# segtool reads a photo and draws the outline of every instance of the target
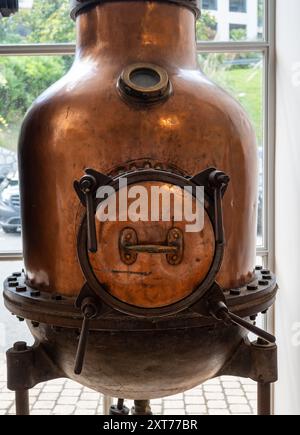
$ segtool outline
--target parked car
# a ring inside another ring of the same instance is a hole
[[[17,156],[15,152],[2,147],[0,147],[0,184],[2,183],[4,179],[9,175],[7,174],[13,173],[17,171]]]
[[[0,223],[4,232],[7,233],[16,233],[21,231],[20,204],[19,182],[18,173],[13,174],[15,175],[9,175],[3,183],[6,187],[2,191],[0,195]]]

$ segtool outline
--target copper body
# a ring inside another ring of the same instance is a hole
[[[77,49],[74,65],[64,77],[39,97],[27,114],[21,133],[19,151],[24,253],[27,285],[40,291],[41,301],[34,300],[32,307],[42,303],[38,316],[26,311],[26,294],[24,301],[25,318],[36,322],[28,322],[34,337],[62,374],[107,395],[138,399],[147,399],[179,393],[220,374],[240,346],[247,332],[243,329],[213,321],[206,323],[201,315],[189,310],[178,316],[171,316],[164,322],[155,318],[137,318],[120,314],[118,310],[102,314],[90,331],[83,370],[80,376],[74,375],[74,361],[79,340],[76,331],[82,323],[79,310],[66,325],[64,307],[75,309],[74,302],[85,283],[77,255],[77,236],[85,211],[73,189],[73,182],[81,178],[86,168],[91,168],[103,174],[116,174],[131,167],[162,167],[192,176],[213,166],[229,175],[231,180],[223,202],[226,243],[224,260],[216,281],[224,290],[244,286],[254,278],[256,238],[257,182],[257,152],[254,132],[242,107],[230,96],[213,83],[198,69],[195,38],[195,17],[191,10],[178,4],[152,1],[108,1],[87,9],[77,17]],[[144,223],[124,222],[97,224],[98,253],[89,255],[94,272],[107,291],[124,303],[147,309],[164,307],[186,299],[205,278],[211,266],[217,244],[211,220],[206,214],[204,229],[200,234],[185,234],[183,256],[178,264],[172,266],[165,255],[139,252],[137,261],[130,266],[123,263],[119,251],[120,234],[127,227],[134,227],[140,243],[155,244],[165,243],[172,222]],[[126,67],[139,63],[154,64],[166,70],[172,85],[172,93],[166,100],[150,105],[136,105],[124,100],[117,89],[118,79]],[[62,310],[49,317],[42,300],[48,301],[49,293],[71,296],[56,305]],[[178,222],[178,229],[182,232],[184,222]],[[264,300],[257,309],[266,309]],[[255,298],[250,292],[246,297]],[[247,317],[251,311],[242,313]]]
[[[223,264],[217,280],[224,289],[245,285],[253,276],[256,240],[257,172],[257,153],[254,132],[243,109],[233,98],[210,81],[198,68],[196,58],[195,31],[195,16],[186,8],[166,3],[124,1],[100,4],[77,17],[78,37],[76,59],[69,73],[38,98],[27,114],[22,130],[19,147],[24,250],[25,265],[30,285],[41,290],[76,296],[84,283],[76,252],[76,237],[83,210],[73,189],[73,181],[81,177],[86,167],[91,167],[103,173],[109,173],[112,169],[142,158],[174,165],[190,175],[213,166],[225,171],[232,179],[224,200],[225,231],[227,242]],[[148,62],[164,67],[168,73],[173,87],[173,93],[166,101],[150,107],[138,108],[123,101],[116,90],[117,80],[125,66],[139,62]],[[198,258],[197,242],[175,276],[174,285],[178,287],[179,297],[185,295],[189,286],[182,288],[182,281],[188,275],[190,257]],[[141,284],[138,278],[132,283],[134,292]]]

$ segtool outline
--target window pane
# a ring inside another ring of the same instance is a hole
[[[20,0],[20,12],[8,18],[2,19],[0,29],[0,44],[48,43],[57,42],[57,43],[72,42],[75,40],[75,26],[70,17],[69,0]]]
[[[259,197],[258,202],[259,206],[258,215],[258,246],[263,246],[264,238],[264,175],[263,171],[264,147],[264,92],[263,88],[264,74],[264,61],[262,53],[256,52],[251,53],[223,53],[199,54],[199,62],[204,72],[213,80],[229,92],[241,103],[248,113],[256,132],[258,146],[259,164]]]
[[[264,36],[264,28],[265,0],[202,0],[202,15],[197,24],[197,36],[199,41],[227,41],[234,40],[232,41],[242,40],[251,41],[262,40]]]
[[[22,248],[20,233],[20,207],[19,184],[17,165],[17,143],[21,123],[26,111],[38,95],[63,75],[69,68],[72,62],[72,56],[26,57],[0,57],[0,252],[20,252]]]

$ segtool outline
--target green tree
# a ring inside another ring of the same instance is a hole
[[[209,12],[205,11],[203,11],[201,16],[199,20],[197,21],[196,28],[197,40],[202,41],[214,40],[217,33],[217,22],[215,18]]]
[[[0,57],[0,146],[15,148],[20,124],[25,112],[39,94],[62,76],[69,68],[72,62],[72,56],[32,57]],[[32,10],[22,10],[17,14],[7,19],[2,19],[0,23],[0,43],[4,44],[11,43],[31,43],[67,42],[75,40],[75,26],[69,15],[69,2],[65,0],[58,0],[44,1],[38,0],[34,1]]]

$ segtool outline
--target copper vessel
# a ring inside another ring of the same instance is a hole
[[[195,38],[195,19],[198,12],[196,1],[89,1],[74,2],[73,14],[77,28],[77,46],[74,64],[64,77],[41,95],[27,113],[20,136],[19,152],[25,273],[8,278],[4,302],[12,312],[26,319],[43,355],[51,361],[52,373],[48,378],[66,376],[109,396],[145,400],[167,396],[186,390],[223,373],[245,375],[257,380],[250,366],[242,370],[239,358],[241,348],[256,355],[261,349],[274,352],[274,345],[244,343],[248,328],[270,342],[274,339],[253,325],[253,316],[271,306],[275,299],[276,283],[274,275],[255,266],[257,197],[257,150],[254,132],[242,107],[229,95],[209,80],[198,67]],[[116,186],[120,178],[128,178],[130,186],[159,187],[166,190],[187,183],[191,188],[203,184],[206,190],[203,231],[189,234],[184,231],[185,221],[132,222],[128,220],[102,223],[94,219],[97,202],[95,195],[97,187],[107,185]],[[263,377],[261,384],[266,385],[276,380],[273,366]],[[42,379],[37,374],[25,390]]]

